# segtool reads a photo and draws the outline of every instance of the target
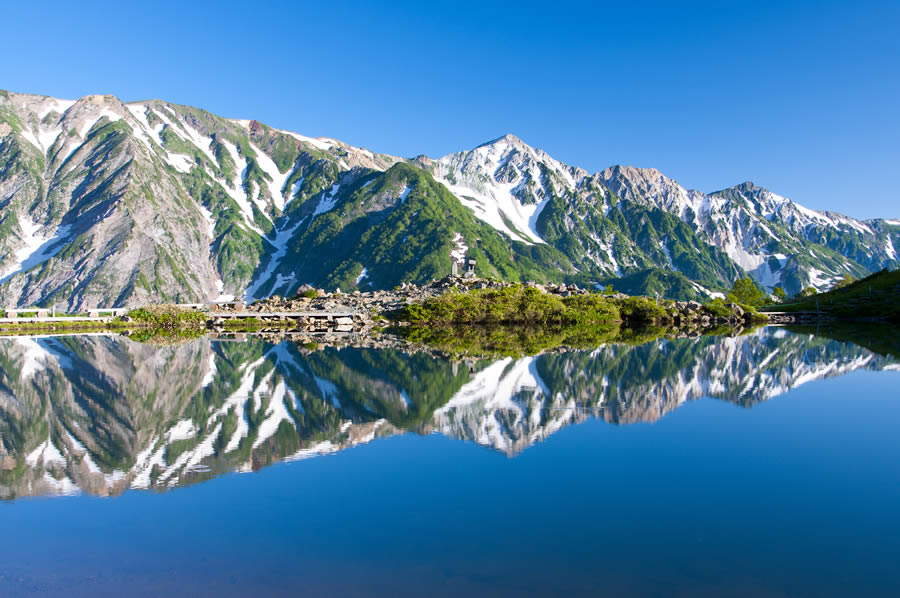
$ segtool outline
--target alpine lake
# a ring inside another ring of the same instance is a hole
[[[330,346],[246,335],[215,339],[204,336],[175,343],[142,343],[116,333],[0,337],[0,596],[335,596],[740,596],[900,596],[900,353],[896,328],[861,325],[851,330],[765,327],[740,335],[657,338],[521,356],[462,358],[396,346]]]

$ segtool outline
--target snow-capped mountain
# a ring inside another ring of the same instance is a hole
[[[543,243],[537,228],[537,222],[544,208],[553,196],[561,196],[577,187],[587,174],[584,170],[560,163],[542,151],[532,148],[513,135],[505,136],[466,152],[460,152],[443,157],[433,163],[433,172],[436,179],[442,183],[468,208],[478,217],[511,238],[528,243]]]
[[[249,299],[292,292],[303,283],[342,289],[391,287],[403,281],[423,282],[450,273],[451,257],[469,253],[481,274],[516,280],[568,281],[586,285],[613,282],[621,291],[660,292],[679,297],[709,295],[725,290],[746,271],[765,286],[783,285],[790,293],[810,285],[823,288],[845,273],[858,275],[899,264],[900,220],[860,221],[837,214],[814,212],[749,183],[710,194],[687,190],[655,170],[615,167],[593,175],[560,162],[511,135],[438,159],[403,159],[325,139],[274,129],[256,121],[221,118],[199,109],[153,100],[126,104],[109,95],[66,100],[0,91],[0,302],[6,305],[55,305],[64,309],[171,301],[193,302],[240,296]]]
[[[329,349],[310,351],[291,343],[193,341],[176,347],[152,347],[112,335],[0,339],[0,497],[81,492],[110,495],[130,489],[161,489],[203,481],[224,472],[256,470],[269,464],[323,455],[406,431],[437,432],[514,455],[569,425],[593,416],[615,424],[654,421],[688,401],[710,396],[747,407],[776,396],[807,382],[859,370],[900,369],[896,359],[883,357],[852,344],[767,329],[747,336],[653,341],[640,346],[608,345],[592,351],[573,351],[466,365],[388,349]]]

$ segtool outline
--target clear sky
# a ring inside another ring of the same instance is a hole
[[[250,118],[309,135],[333,137],[391,155],[439,155],[470,148],[508,132],[564,161],[595,172],[615,163],[656,168],[688,187],[711,191],[750,180],[812,208],[836,210],[858,217],[900,217],[900,1],[730,2],[468,2],[231,2],[100,2],[84,0],[51,4],[40,2],[5,3],[2,11],[4,58],[0,64],[0,88],[67,98],[109,92],[127,101],[156,98],[197,106],[227,117]]]

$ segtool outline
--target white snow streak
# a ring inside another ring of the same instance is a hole
[[[20,216],[19,221],[24,246],[16,250],[14,256],[15,262],[0,274],[0,284],[6,281],[14,275],[26,271],[56,255],[63,247],[62,240],[68,236],[70,231],[70,225],[62,225],[58,227],[52,236],[44,236],[39,233],[41,226],[25,216]]]
[[[337,194],[340,188],[340,182],[332,185],[331,189],[328,193],[324,193],[321,198],[312,216],[313,219],[318,215],[329,211],[333,209],[337,202]]]

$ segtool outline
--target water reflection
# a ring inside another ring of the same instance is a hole
[[[240,342],[200,339],[174,347],[156,347],[117,336],[93,335],[0,339],[0,497],[8,499],[22,496],[84,492],[101,495],[117,494],[129,489],[164,489],[205,480],[227,471],[254,471],[274,462],[307,458],[408,431],[440,434],[486,446],[512,456],[568,425],[594,416],[615,424],[654,421],[690,400],[709,396],[749,407],[808,381],[861,369],[900,369],[897,361],[852,344],[768,328],[746,336],[652,341],[641,346],[609,345],[590,351],[570,351],[516,359],[456,363],[427,354],[375,348],[310,349],[288,341],[276,344],[252,338]]]

